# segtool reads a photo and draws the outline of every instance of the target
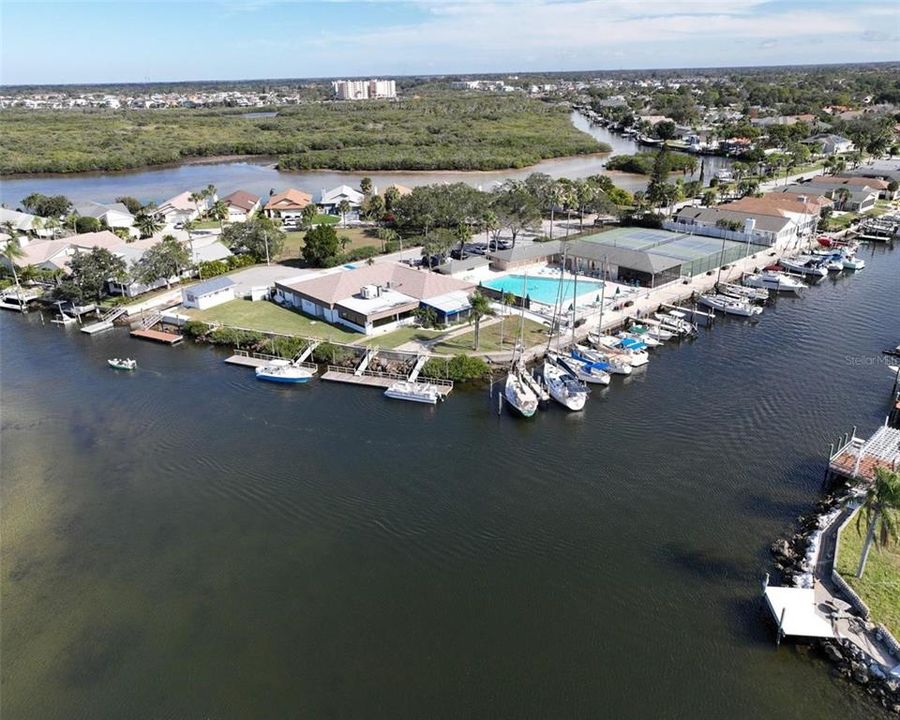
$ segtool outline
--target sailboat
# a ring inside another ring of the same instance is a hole
[[[647,345],[643,341],[632,338],[622,338],[606,335],[599,335],[590,334],[588,339],[599,351],[611,354],[627,363],[633,367],[639,367],[645,365],[649,362],[649,355],[646,349]]]
[[[632,372],[632,367],[630,363],[623,359],[614,356],[608,352],[603,352],[581,345],[576,345],[571,352],[573,358],[582,362],[591,363],[599,365],[601,369],[609,373],[614,374],[630,375]]]
[[[757,305],[753,305],[746,300],[734,298],[723,295],[714,295],[702,294],[697,300],[698,304],[729,314],[738,316],[749,317],[763,313],[763,308]]]
[[[523,417],[532,417],[536,412],[539,406],[539,396],[535,392],[532,385],[526,380],[527,372],[524,367],[521,356],[522,349],[521,340],[524,334],[524,303],[522,303],[520,319],[520,334],[507,375],[504,387],[504,396],[508,404]],[[523,279],[523,298],[527,287],[527,272]]]
[[[788,274],[772,270],[765,270],[761,272],[744,276],[743,282],[746,287],[762,288],[779,292],[799,294],[808,287],[803,281],[796,277]]]
[[[587,388],[573,376],[551,360],[546,359],[543,366],[543,375],[544,381],[551,397],[569,410],[579,411],[584,408],[587,398]]]
[[[609,385],[611,381],[607,363],[603,362],[596,362],[574,354],[567,357],[557,353],[549,352],[547,357],[556,362],[578,380],[584,383],[590,384]]]

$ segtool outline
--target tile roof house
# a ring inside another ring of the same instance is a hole
[[[453,292],[467,292],[475,288],[472,283],[395,263],[384,262],[322,274],[314,278],[282,283],[276,281],[276,299],[306,314],[368,335],[388,332],[402,325],[412,324],[416,310],[431,299],[442,298]]]
[[[79,202],[74,204],[74,210],[77,214],[83,217],[91,217],[103,222],[104,220],[108,227],[131,228],[134,223],[134,217],[125,205],[121,203],[103,204],[91,201]]]
[[[271,218],[288,219],[298,219],[302,214],[303,209],[312,202],[312,196],[306,192],[292,188],[271,196],[265,206],[265,212],[267,216]]]
[[[336,213],[339,205],[343,200],[347,200],[353,209],[358,209],[362,203],[365,197],[361,192],[347,185],[341,185],[329,190],[323,189],[318,204],[327,212]]]
[[[830,133],[821,133],[799,141],[804,144],[816,146],[820,153],[826,155],[833,155],[852,151],[854,148],[852,141],[844,137]]]
[[[20,212],[15,210],[0,207],[0,226],[4,226],[8,223],[12,225],[14,230],[23,233],[32,233],[36,235],[48,237],[52,234],[52,230],[47,230],[43,229],[43,218],[27,213]],[[26,239],[22,238],[19,243],[24,246],[26,243]]]
[[[167,200],[158,206],[157,213],[163,217],[167,223],[174,223],[190,221],[198,217],[201,211],[208,209],[218,198],[214,197],[200,199],[195,202],[190,197],[194,194],[190,191],[186,191]]]
[[[228,216],[227,218],[228,222],[244,222],[255,213],[259,210],[261,203],[261,198],[246,191],[238,190],[222,198],[222,202],[226,205]]]

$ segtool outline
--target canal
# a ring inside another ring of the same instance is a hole
[[[883,717],[858,691],[830,677],[826,665],[791,643],[778,648],[760,605],[760,582],[771,565],[767,547],[818,499],[828,442],[856,423],[864,436],[883,420],[891,382],[879,351],[900,340],[896,290],[900,252],[866,248],[867,269],[825,282],[802,298],[781,298],[754,323],[725,319],[692,342],[660,348],[645,370],[592,395],[581,415],[552,408],[529,422],[494,413],[485,390],[458,390],[439,408],[391,402],[373,390],[314,382],[302,388],[259,384],[248,371],[224,365],[222,352],[188,343],[172,348],[137,342],[118,330],[94,338],[42,322],[39,314],[0,316],[2,388],[2,676],[4,715],[11,718],[560,717],[773,718],[867,720]],[[136,356],[138,372],[119,374],[105,366],[108,356]]]

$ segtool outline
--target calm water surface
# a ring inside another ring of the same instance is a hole
[[[604,165],[611,155],[636,152],[640,149],[634,142],[598,126],[592,126],[584,116],[572,112],[572,122],[577,128],[612,146],[612,153],[545,160],[526,169],[485,172],[337,172],[329,170],[297,172],[278,171],[273,160],[266,162],[244,161],[185,165],[116,173],[84,173],[76,175],[38,176],[0,179],[0,201],[11,207],[17,207],[23,198],[33,192],[65,195],[74,201],[93,200],[99,202],[110,202],[121,195],[130,195],[144,202],[161,202],[185,190],[214,184],[222,195],[241,189],[263,195],[291,186],[306,190],[316,196],[323,190],[341,184],[357,187],[363,177],[368,176],[381,189],[393,183],[409,186],[446,182],[465,182],[485,190],[509,178],[523,178],[535,171],[557,177],[577,178],[597,174],[609,174],[618,186],[633,191],[646,188],[647,177],[604,170]],[[727,158],[705,157],[707,181],[720,168],[731,163]]]
[[[134,341],[118,331],[94,338],[41,323],[39,316],[0,315],[2,354],[2,678],[4,718],[122,718],[441,717],[774,718],[868,720],[882,716],[859,695],[829,677],[827,667],[789,645],[776,650],[758,600],[770,543],[817,499],[829,440],[857,423],[867,433],[883,419],[891,380],[878,351],[900,340],[897,294],[900,252],[867,251],[868,269],[814,289],[803,299],[782,298],[755,324],[725,320],[693,342],[661,349],[646,370],[593,395],[582,415],[551,409],[530,422],[493,414],[485,391],[458,391],[437,409],[387,401],[376,391],[317,382],[286,389],[256,382],[249,371],[223,365],[221,352],[188,343],[172,349]],[[104,363],[112,355],[134,355],[141,365],[135,374],[114,373]]]

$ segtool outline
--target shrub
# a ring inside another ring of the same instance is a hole
[[[447,378],[457,382],[463,382],[483,379],[489,375],[489,368],[486,362],[481,358],[460,354],[449,360],[438,358],[431,358],[425,364],[420,373],[423,377],[440,378]]]
[[[209,325],[204,322],[196,320],[188,320],[182,327],[183,332],[188,336],[197,338],[205,336],[209,331]]]
[[[351,350],[345,347],[326,342],[319,345],[313,352],[313,359],[317,362],[325,364],[344,365],[355,358],[355,353]]]
[[[212,330],[207,337],[210,342],[216,345],[233,345],[238,347],[245,346],[243,347],[253,346],[258,344],[265,338],[262,334],[257,332],[225,327],[220,327]]]

